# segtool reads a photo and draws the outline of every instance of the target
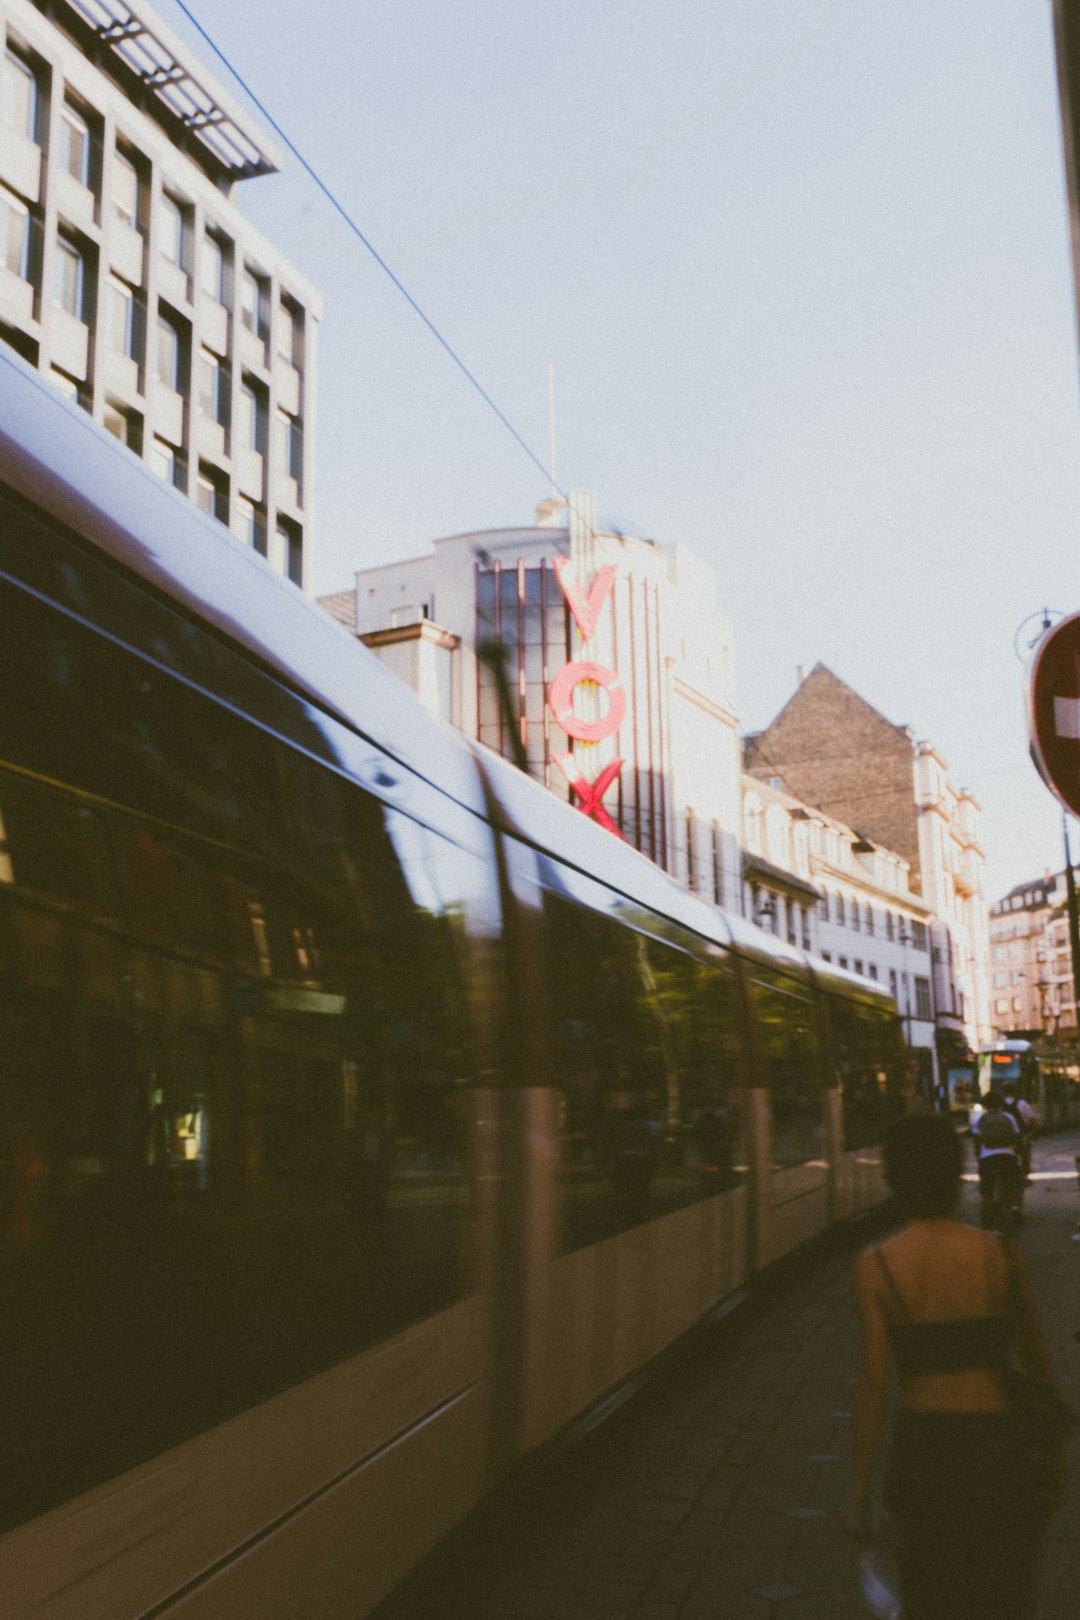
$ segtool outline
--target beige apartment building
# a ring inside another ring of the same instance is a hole
[[[1046,875],[1017,885],[990,908],[991,988],[994,1022],[997,1036],[1044,1033],[1050,1037],[1076,1038],[1076,1014],[1064,873]]]
[[[142,0],[0,0],[0,337],[151,467],[302,587],[310,577],[316,328],[322,312],[319,294],[240,214],[232,201],[236,182],[275,171],[280,160],[256,124],[235,106],[198,61]]]
[[[936,1081],[936,1030],[930,933],[933,917],[926,901],[912,886],[909,861],[818,808],[805,803],[766,780],[745,773],[742,780],[744,913],[779,937],[822,956],[824,960],[880,983],[895,999],[922,1093],[928,1097]]]
[[[989,975],[990,951],[982,872],[984,859],[978,831],[978,803],[970,793],[951,784],[945,762],[930,743],[916,740],[909,728],[891,722],[824,665],[819,664],[801,678],[793,696],[765,730],[746,739],[746,766],[750,774],[857,830],[866,842],[893,852],[908,864],[910,888],[927,907],[930,947],[930,988],[939,1071],[992,1039]]]

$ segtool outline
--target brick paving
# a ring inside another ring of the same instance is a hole
[[[477,1510],[377,1612],[380,1620],[667,1620],[861,1620],[867,1612],[858,1593],[853,1552],[836,1516],[849,1491],[851,1418],[857,1357],[857,1328],[851,1289],[852,1248],[834,1245],[775,1279],[730,1320],[669,1358],[646,1392],[580,1444],[543,1460]],[[1074,1157],[1080,1150],[1080,1130],[1037,1143],[1021,1241],[1029,1261],[1063,1390],[1080,1411],[1080,1213]],[[1052,1523],[1036,1620],[1075,1620],[1080,1611],[1080,1441],[1073,1439],[1070,1499]],[[964,1218],[976,1219],[974,1187],[965,1187]]]

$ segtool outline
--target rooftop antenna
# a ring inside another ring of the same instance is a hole
[[[559,496],[557,481],[556,430],[555,378],[555,368],[554,361],[549,361],[548,374],[548,419],[549,441],[549,471],[552,498]]]

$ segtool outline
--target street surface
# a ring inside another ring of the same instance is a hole
[[[756,1301],[670,1359],[664,1377],[578,1445],[544,1461],[527,1479],[484,1504],[375,1614],[380,1620],[672,1620],[865,1620],[852,1549],[836,1516],[849,1491],[851,1415],[857,1359],[857,1326],[851,1287],[852,1246],[819,1251],[802,1269],[777,1278]],[[1080,1411],[1080,1239],[1080,1206],[1074,1155],[1080,1151],[1080,1130],[1037,1142],[1021,1243],[1028,1258],[1064,1394]],[[1080,1606],[1080,1442],[1073,1437],[1071,1497],[1051,1525],[1036,1620],[1076,1620]],[[963,1218],[978,1219],[972,1180],[965,1183]]]

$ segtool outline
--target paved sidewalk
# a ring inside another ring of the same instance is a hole
[[[857,1352],[850,1251],[817,1256],[807,1269],[783,1281],[735,1324],[675,1363],[669,1379],[563,1457],[549,1461],[525,1484],[484,1505],[377,1613],[382,1620],[671,1620],[862,1620],[866,1613],[856,1588],[853,1551],[836,1517],[849,1489],[851,1420]],[[1063,1389],[1080,1411],[1080,1241],[1072,1239],[1080,1218],[1074,1155],[1080,1151],[1080,1131],[1037,1143],[1022,1243],[1029,1260]],[[1075,1443],[1071,1500],[1052,1523],[1037,1620],[1075,1620],[1080,1611],[1080,1444]],[[965,1187],[965,1218],[976,1219],[974,1187]]]

